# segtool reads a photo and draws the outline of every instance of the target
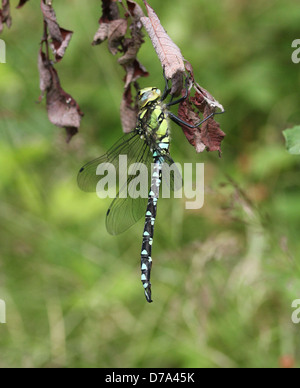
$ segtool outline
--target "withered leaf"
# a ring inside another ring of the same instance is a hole
[[[206,149],[208,151],[219,151],[221,154],[221,143],[225,136],[225,133],[220,129],[220,125],[212,117],[203,123],[200,127],[192,128],[182,125],[183,132],[188,140],[195,148],[197,152],[202,152]],[[193,107],[193,103],[203,114],[204,119],[211,115],[214,111],[207,103],[203,97],[199,95],[191,98],[189,97],[180,104],[178,111],[178,116],[184,121],[191,125],[195,125],[201,121],[200,115],[196,113]]]
[[[193,97],[190,96],[190,92],[185,100],[181,102],[178,111],[178,115],[180,119],[191,125],[196,125],[204,119],[216,113],[217,108],[224,112],[223,106],[206,90],[196,83],[192,66],[189,62],[185,61],[185,68],[189,75],[188,80],[190,84],[194,89],[196,93]],[[192,128],[182,125],[183,131],[189,142],[195,147],[197,152],[202,152],[206,149],[208,151],[219,151],[221,154],[221,143],[225,136],[225,133],[220,129],[220,125],[211,117],[204,122],[200,127]],[[201,112],[203,115],[203,119],[199,116]]]
[[[125,54],[117,60],[120,65],[125,65],[131,62],[136,59],[137,55],[138,52],[143,41],[139,39],[130,38],[126,38],[123,43],[123,47]]]
[[[10,28],[12,24],[12,20],[10,14],[10,4],[9,0],[2,0],[2,9],[0,9],[0,34],[3,30],[4,26],[5,23],[9,29]]]
[[[109,24],[107,23],[102,23],[96,33],[93,40],[92,45],[98,45],[105,41],[108,37],[109,28]]]
[[[41,49],[38,58],[38,66],[40,77],[40,89],[42,93],[40,97],[40,102],[44,96],[45,93],[51,88],[52,82],[52,75],[49,69],[49,64],[46,58],[45,54]]]
[[[136,57],[141,46],[144,42],[143,38],[141,18],[144,14],[142,9],[135,1],[127,0],[128,11],[127,12],[127,17],[132,19],[130,27],[131,37],[123,40],[122,50],[124,54],[118,61],[124,68],[126,73],[125,80],[125,98],[129,90],[131,94],[131,84],[135,83],[139,77],[147,77],[149,74],[144,66],[139,61]],[[128,113],[131,119],[129,120],[131,124],[130,127],[123,124],[123,131],[126,132],[132,129],[134,120],[132,112],[136,115],[138,111],[136,104],[133,109],[129,109]],[[121,121],[127,123],[122,117]],[[128,98],[124,100],[128,102]]]
[[[135,23],[137,23],[141,24],[141,20],[140,22],[141,17],[145,16],[143,11],[141,7],[136,2],[131,0],[127,0],[127,4],[130,15],[133,19]],[[141,25],[139,28],[140,28],[143,26]]]
[[[124,66],[126,72],[125,81],[125,90],[124,92],[120,110],[121,114],[121,120],[123,132],[127,133],[131,131],[136,125],[136,121],[139,109],[136,99],[133,103],[131,89],[131,85],[135,83],[138,78],[148,76],[149,74],[141,63],[137,59],[131,63]]]
[[[125,91],[123,95],[123,96],[120,109],[120,114],[123,131],[123,132],[127,133],[131,131],[135,128],[137,119],[138,111],[138,106],[136,101],[134,102],[132,98],[131,88],[130,84]]]
[[[44,52],[40,50],[38,62],[40,75],[40,86],[43,96],[46,92],[47,109],[50,122],[59,127],[65,127],[68,136],[67,141],[70,141],[72,137],[77,133],[83,115],[77,102],[67,93],[61,87],[58,75],[52,64],[48,61]]]
[[[19,6],[18,4],[17,9],[18,9],[24,6],[27,1],[30,1],[28,0],[20,0],[19,2]]]
[[[122,19],[118,19],[108,22],[110,23],[102,23],[99,28],[94,37],[92,45],[98,45],[102,43],[108,38],[108,47],[110,51],[113,55],[117,54],[125,35],[127,30],[127,19]]]
[[[130,26],[131,38],[124,39],[123,46],[123,50],[125,54],[118,60],[118,64],[124,65],[128,64],[133,61],[137,59],[137,54],[142,44],[144,43],[142,31],[141,30],[143,26],[140,20],[144,15],[144,14],[140,6],[136,2],[129,0],[127,0],[128,11],[132,19],[132,23]]]
[[[220,124],[217,122],[212,118],[210,118],[202,124],[201,129],[201,139],[205,145],[208,151],[212,152],[214,151],[218,151],[220,155],[221,153],[221,143],[226,135],[225,134],[220,128]],[[204,117],[208,117],[212,112],[208,105],[206,106],[204,110]]]
[[[186,71],[189,73],[189,77],[194,83],[194,75],[193,68],[191,64],[191,63],[186,60],[185,61],[185,67]]]
[[[138,80],[137,79],[141,77],[145,77],[149,76],[149,74],[146,69],[138,60],[134,60],[133,62],[124,66],[126,73],[125,80],[125,84],[124,88],[127,89],[131,83],[133,83]]]
[[[112,21],[120,19],[119,11],[118,6],[115,1],[109,0],[103,0],[102,3],[102,15],[99,21],[100,26],[95,35],[93,40],[92,45],[98,45],[105,41],[108,38],[109,34],[109,25]]]
[[[94,37],[92,45],[97,45],[108,39],[108,48],[113,55],[120,53],[123,55],[118,59],[118,63],[124,67],[126,73],[125,77],[124,96],[127,96],[123,100],[122,104],[126,107],[127,106],[129,89],[134,82],[140,77],[149,75],[147,71],[137,59],[137,54],[141,46],[144,43],[143,39],[141,18],[144,14],[142,9],[134,0],[126,0],[127,9],[121,1],[125,12],[124,18],[120,17],[119,9],[117,5],[117,1],[109,0],[102,0],[102,16],[99,21],[100,26]],[[126,37],[129,25],[130,37]],[[126,123],[123,128],[126,132]],[[121,120],[125,122],[127,120]]]
[[[52,40],[51,47],[54,54],[57,62],[59,62],[63,57],[71,39],[74,32],[61,28],[57,22],[56,15],[54,9],[49,5],[45,4],[43,0],[41,0],[41,6],[42,12],[44,16],[44,19],[47,24],[50,36]]]
[[[103,23],[107,23],[113,20],[119,19],[119,10],[115,0],[102,0],[102,16],[99,21],[99,24]]]
[[[195,97],[191,99],[194,105],[195,105],[203,114],[205,105],[207,105],[213,110],[211,111],[216,111],[218,108],[221,112],[225,112],[224,108],[207,90],[202,87],[197,83],[195,81],[194,73],[192,65],[187,61],[185,61],[185,67],[188,73],[189,73],[189,77],[196,92],[196,93]]]
[[[128,24],[126,19],[118,19],[109,23],[108,36],[108,47],[110,51],[113,55],[116,55],[121,44],[124,38],[127,31]]]
[[[213,113],[213,111],[215,112],[218,108],[221,112],[225,112],[224,108],[208,91],[202,87],[197,83],[194,86],[194,87],[196,91],[196,97],[193,101],[193,102],[197,107],[198,105],[200,100],[200,104],[203,105],[205,100],[205,102],[211,109]]]
[[[165,70],[166,77],[170,80],[177,77],[182,77],[185,71],[184,59],[179,48],[171,39],[161,24],[159,19],[154,10],[149,5],[146,0],[143,0],[147,9],[148,17],[142,17],[141,20],[152,42],[154,48],[162,65]],[[177,82],[177,91],[173,86],[171,93],[174,94],[180,93],[183,85]]]
[[[189,99],[185,99],[180,105],[178,109],[178,115],[181,119],[189,124],[194,125],[194,123],[199,122],[199,116],[195,112]],[[205,145],[201,139],[201,133],[198,128],[194,129],[195,128],[190,128],[186,126],[182,126],[182,129],[188,141],[195,147],[197,152],[203,152],[205,149]]]

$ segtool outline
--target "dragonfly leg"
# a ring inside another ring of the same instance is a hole
[[[172,101],[166,105],[168,107],[176,105],[182,102],[188,97],[189,89],[188,78],[186,78],[185,84],[185,88],[186,92],[184,96],[179,99],[178,99],[174,101],[170,100]]]
[[[213,113],[211,114],[207,117],[198,123],[199,124],[193,125],[188,123],[181,119],[172,113],[170,111],[168,114],[169,118],[177,124],[181,126],[185,126],[192,129],[196,128],[203,124],[206,121],[211,118],[216,114],[219,114],[217,113]]]
[[[169,88],[168,81],[168,80],[165,73],[165,67],[163,70],[163,74],[165,82],[165,88],[162,95],[161,100],[162,101],[164,101],[168,96],[170,94],[171,88]]]

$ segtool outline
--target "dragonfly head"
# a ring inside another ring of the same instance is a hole
[[[154,87],[150,87],[142,89],[138,92],[139,107],[141,108],[141,109],[148,105],[148,104],[159,100],[161,96],[161,91],[158,89]]]

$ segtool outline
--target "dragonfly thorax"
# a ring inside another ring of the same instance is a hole
[[[158,147],[161,142],[169,144],[169,124],[168,113],[162,101],[158,100],[159,101],[153,101],[140,110],[138,118],[138,124],[137,129],[140,136],[143,140],[147,142],[152,152]],[[168,152],[168,146],[167,148],[164,143],[161,148],[162,153]]]

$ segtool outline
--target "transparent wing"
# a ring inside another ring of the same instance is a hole
[[[113,235],[120,234],[136,223],[139,219],[145,215],[148,201],[148,194],[151,186],[152,172],[151,163],[153,163],[153,156],[148,146],[145,143],[144,146],[136,159],[136,163],[140,163],[146,166],[148,171],[146,188],[145,186],[143,192],[143,197],[132,198],[135,196],[134,190],[128,198],[122,198],[123,194],[126,194],[128,188],[134,177],[128,178],[127,185],[123,186],[107,212],[106,225],[108,232]],[[165,180],[164,184],[168,186],[173,190],[179,190],[182,186],[182,175],[179,169],[170,156],[166,155],[161,155],[164,161],[163,172],[167,165],[171,168],[171,174],[169,170],[162,176]]]
[[[116,197],[112,203],[107,213],[106,222],[106,227],[108,232],[113,235],[117,235],[123,233],[138,221],[144,216],[146,211],[148,200],[147,198],[141,198],[141,197],[134,199],[130,197],[123,199]]]
[[[137,131],[126,134],[114,144],[108,152],[102,156],[86,164],[80,171],[78,175],[78,185],[80,189],[86,192],[96,192],[98,183],[103,176],[97,175],[97,171],[100,164],[110,163],[115,167],[117,179],[116,186],[119,181],[125,181],[126,185],[119,187],[119,191],[116,197],[112,203],[107,213],[106,222],[106,226],[109,233],[114,235],[122,233],[134,224],[144,215],[147,205],[148,191],[149,183],[151,179],[151,170],[152,154],[146,142],[141,139]],[[132,188],[131,192],[131,196],[127,196],[127,191],[136,175],[130,175],[127,179],[128,173],[127,169],[120,168],[119,161],[119,155],[127,156],[127,166],[128,168],[135,163],[142,164],[147,171],[147,187],[143,187],[144,194],[143,197],[137,197],[137,189]]]
[[[151,172],[152,154],[147,144],[144,142],[143,146],[140,150],[139,154],[136,156],[135,163],[143,165],[145,170],[147,170],[146,184],[139,188],[131,187],[130,195],[127,195],[127,198],[121,198],[128,193],[128,190],[136,177],[135,175],[128,177],[127,184],[120,188],[120,191],[108,210],[106,220],[106,227],[108,232],[113,235],[119,234],[125,231],[137,222],[141,217],[145,215],[148,201],[148,194],[151,183]],[[142,196],[138,196],[138,194],[142,194]]]
[[[97,185],[102,176],[97,175],[97,170],[99,165],[105,163],[111,163],[115,167],[117,175],[122,174],[126,174],[126,171],[119,171],[119,155],[127,155],[128,165],[129,165],[135,161],[134,159],[139,153],[144,143],[140,138],[137,132],[133,131],[125,135],[118,140],[110,149],[107,153],[96,159],[88,163],[79,171],[77,179],[78,185],[80,189],[86,192],[96,192]]]
[[[136,130],[125,135],[116,142],[106,154],[86,164],[80,171],[78,175],[78,185],[80,189],[86,192],[96,192],[98,183],[102,176],[97,174],[98,165],[103,164],[110,163],[116,168],[117,181],[124,181],[127,183],[119,188],[119,192],[113,201],[107,213],[106,222],[106,226],[109,233],[114,235],[119,234],[125,231],[137,222],[145,213],[148,200],[148,194],[151,183],[151,164],[153,161],[153,157],[149,147],[145,141],[141,139]],[[148,172],[147,177],[147,185],[143,189],[143,197],[135,195],[138,190],[132,189],[129,197],[126,192],[137,175],[130,175],[127,179],[128,173],[127,169],[120,169],[119,160],[120,155],[127,155],[127,167],[130,167],[133,163],[143,164]],[[168,171],[163,177],[165,180],[165,184],[169,186],[172,190],[179,190],[182,186],[182,176],[179,170],[170,156],[166,155],[160,155],[165,162],[163,166],[163,170],[165,164],[172,167],[171,174]]]

